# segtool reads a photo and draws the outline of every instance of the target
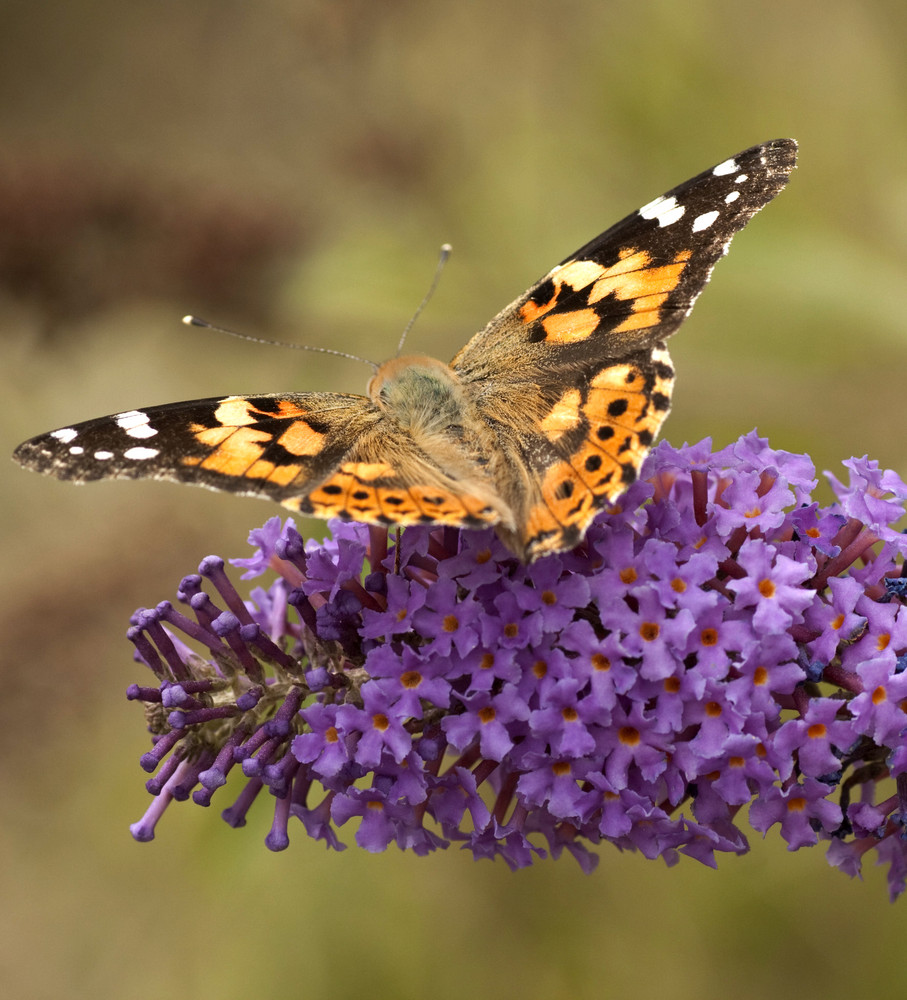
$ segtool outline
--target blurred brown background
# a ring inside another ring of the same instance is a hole
[[[903,386],[907,355],[903,276],[907,254],[907,8],[898,2],[568,2],[560,4],[336,0],[3,2],[0,6],[0,328],[3,340],[3,449],[48,428],[135,406],[231,392],[363,388],[370,372],[356,363],[276,351],[181,326],[185,311],[255,334],[343,348],[381,361],[428,286],[440,243],[456,248],[438,292],[411,335],[410,347],[447,358],[498,309],[577,246],[665,189],[750,144],[789,134],[801,141],[801,163],[788,190],[740,238],[672,349],[680,377],[666,436],[676,443],[711,435],[719,446],[756,425],[779,448],[811,451],[820,470],[865,451],[907,476]],[[173,807],[150,846],[133,843],[126,826],[147,807],[138,757],[147,746],[139,710],[122,697],[127,683],[143,679],[123,635],[132,609],[168,597],[205,554],[246,555],[245,534],[275,511],[248,501],[153,483],[115,483],[76,488],[9,467],[3,477],[3,725],[0,986],[8,997],[239,997],[297,992],[313,997],[505,995],[573,999],[634,993],[691,997],[903,995],[905,902],[890,908],[879,871],[856,883],[826,867],[822,848],[788,856],[775,834],[713,872],[685,858],[675,869],[605,849],[598,872],[584,877],[569,858],[516,874],[453,850],[430,857],[325,853],[294,827],[291,849],[277,856],[263,849],[271,803],[260,802],[245,830],[231,831],[217,818],[230,789],[209,809]],[[848,948],[828,948],[846,926]]]

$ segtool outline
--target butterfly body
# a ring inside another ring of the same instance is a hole
[[[272,499],[299,513],[393,525],[436,523],[465,527],[494,526],[507,545],[525,561],[575,546],[600,508],[617,499],[635,478],[669,410],[674,371],[664,343],[687,315],[733,235],[784,186],[796,158],[793,140],[776,140],[740,153],[644,206],[560,264],[494,318],[448,364],[420,355],[396,358],[379,367],[365,396],[315,392],[222,397],[129,411],[50,432],[22,444],[14,455],[21,464],[64,479],[161,478]]]

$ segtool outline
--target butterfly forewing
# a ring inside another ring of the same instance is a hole
[[[74,425],[44,434],[20,445],[13,456],[24,466],[61,478],[81,482],[112,478],[150,478],[175,480],[238,493],[266,496],[279,501],[329,474],[352,445],[356,436],[381,416],[365,397],[323,393],[269,394],[204,399],[128,411]]]
[[[676,330],[703,289],[717,260],[726,253],[732,237],[785,186],[796,161],[796,142],[782,138],[741,152],[665,193],[628,216],[565,259],[504,310],[457,354],[451,365],[463,374],[480,369],[484,376],[506,378],[512,367],[508,359],[521,349],[539,359],[581,357],[593,354],[598,361],[622,357],[643,345],[663,340]]]

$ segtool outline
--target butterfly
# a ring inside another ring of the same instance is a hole
[[[797,142],[780,138],[742,151],[649,202],[565,259],[496,316],[446,364],[424,355],[399,356],[377,367],[366,396],[324,392],[235,395],[130,410],[45,433],[18,446],[13,457],[25,467],[75,482],[114,478],[163,478],[275,501],[300,514],[396,526],[432,524],[474,528],[493,526],[506,545],[524,561],[575,547],[600,509],[616,501],[635,480],[669,410],[674,372],[665,343],[687,316],[733,236],[785,186],[796,160]]]

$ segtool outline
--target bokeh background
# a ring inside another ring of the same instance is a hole
[[[180,325],[188,311],[249,332],[385,358],[428,285],[442,241],[456,248],[436,296],[411,335],[410,347],[446,358],[532,280],[608,225],[677,182],[755,142],[791,134],[801,142],[800,165],[788,190],[742,234],[672,349],[680,377],[666,436],[676,443],[709,435],[721,446],[755,425],[778,448],[811,451],[820,470],[866,452],[907,475],[905,268],[907,261],[907,6],[900,2],[669,0],[541,3],[402,0],[205,0],[1,2],[0,7],[0,307],[3,451],[41,430],[135,406],[231,392],[363,388],[369,369],[349,361],[271,350]],[[329,854],[295,830],[290,850],[275,856],[262,847],[271,807],[262,801],[245,830],[228,830],[215,808],[173,807],[150,846],[133,843],[126,827],[148,804],[137,759],[147,745],[139,708],[123,700],[126,684],[143,679],[123,635],[132,609],[166,598],[206,554],[245,555],[245,534],[275,511],[253,502],[147,482],[73,487],[8,467],[2,478],[2,695],[0,988],[7,997],[316,996],[595,998],[636,994],[674,997],[902,997],[907,976],[905,902],[891,908],[879,870],[854,883],[827,866],[821,848],[789,855],[774,834],[713,872],[686,858],[676,868],[603,849],[599,871],[584,877],[569,858],[517,873],[451,850],[434,856]]]

